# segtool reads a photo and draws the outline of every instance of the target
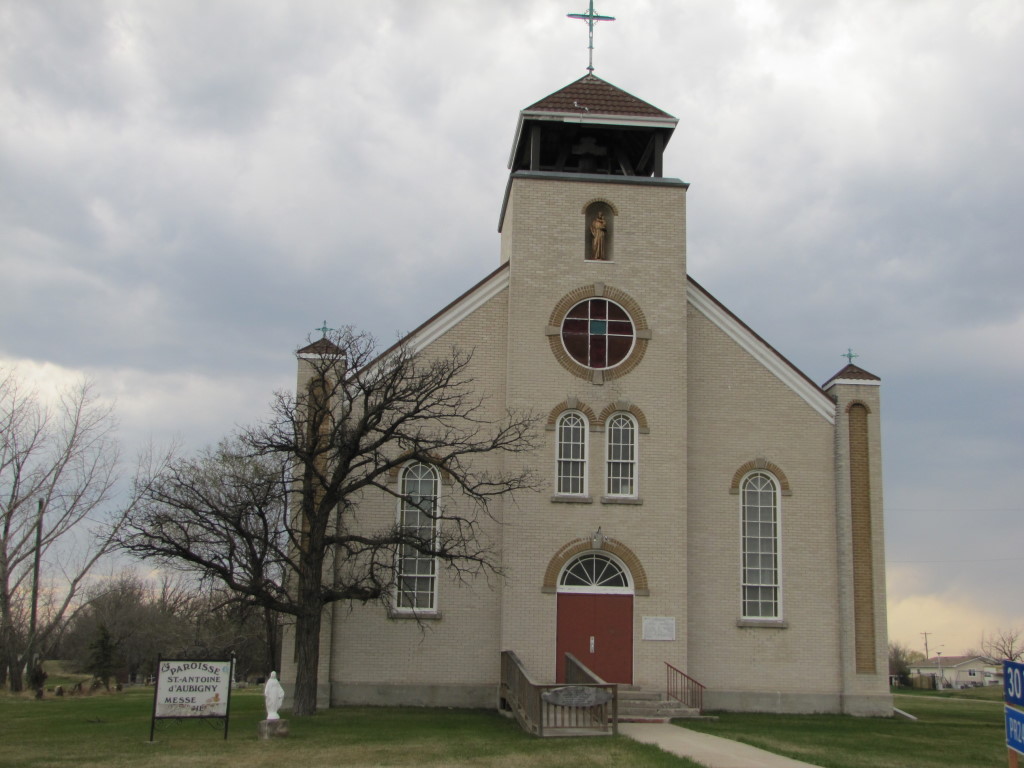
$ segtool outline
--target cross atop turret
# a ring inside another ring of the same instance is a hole
[[[593,38],[594,26],[597,21],[614,21],[615,17],[599,15],[594,10],[593,0],[590,0],[589,7],[587,11],[583,13],[573,13],[567,14],[568,18],[583,20],[587,23],[589,31],[589,46],[588,44],[589,55],[588,72],[593,73],[594,69],[593,64]]]

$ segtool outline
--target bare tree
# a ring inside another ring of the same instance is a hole
[[[919,651],[913,650],[897,641],[891,641],[888,647],[889,665],[889,675],[897,678],[899,686],[910,686],[910,670],[912,662],[924,660],[924,654]]]
[[[980,646],[983,654],[993,659],[1002,660],[1020,661],[1024,660],[1024,634],[1020,628],[1011,627],[1006,629],[998,628],[987,635],[983,632],[980,642]]]
[[[47,404],[10,370],[0,370],[0,650],[0,682],[5,671],[11,691],[23,688],[22,667],[35,661],[77,605],[87,576],[98,560],[107,554],[132,498],[118,508],[115,504],[119,480],[119,450],[112,436],[116,425],[112,407],[99,401],[90,382],[84,381],[62,392],[54,404]]]
[[[429,358],[400,343],[378,357],[371,337],[345,328],[313,343],[298,352],[305,376],[297,394],[276,393],[268,420],[244,431],[214,454],[178,463],[152,486],[148,504],[133,514],[122,542],[138,555],[161,557],[222,581],[241,598],[294,618],[297,671],[293,715],[315,713],[322,608],[337,601],[386,602],[395,592],[397,554],[403,549],[438,558],[459,575],[495,570],[493,553],[480,535],[479,524],[492,499],[537,486],[531,470],[495,471],[500,462],[478,460],[489,454],[523,452],[533,448],[535,417],[495,409],[474,386],[471,354],[454,349]],[[425,535],[395,522],[370,531],[354,517],[366,493],[402,498],[389,476],[410,460],[433,465],[449,476],[460,497],[424,511],[437,521],[437,537]],[[268,456],[286,462],[283,474],[262,463]],[[288,495],[288,514],[281,514],[283,496]]]

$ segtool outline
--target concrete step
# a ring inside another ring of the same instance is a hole
[[[619,687],[618,714],[620,722],[667,722],[672,719],[683,718],[696,718],[701,716],[700,711],[696,709],[683,706],[680,702],[674,700],[666,699],[663,693],[656,691],[648,691]]]

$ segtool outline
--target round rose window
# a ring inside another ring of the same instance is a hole
[[[602,298],[591,298],[578,303],[569,310],[561,325],[561,337],[565,350],[577,363],[592,369],[605,369],[614,367],[627,358],[632,350],[636,334],[633,322],[626,310],[615,302]]]

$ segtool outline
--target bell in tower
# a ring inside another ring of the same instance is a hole
[[[510,166],[511,171],[540,171],[604,175],[661,177],[664,149],[678,121],[674,117],[590,73],[521,111]]]

